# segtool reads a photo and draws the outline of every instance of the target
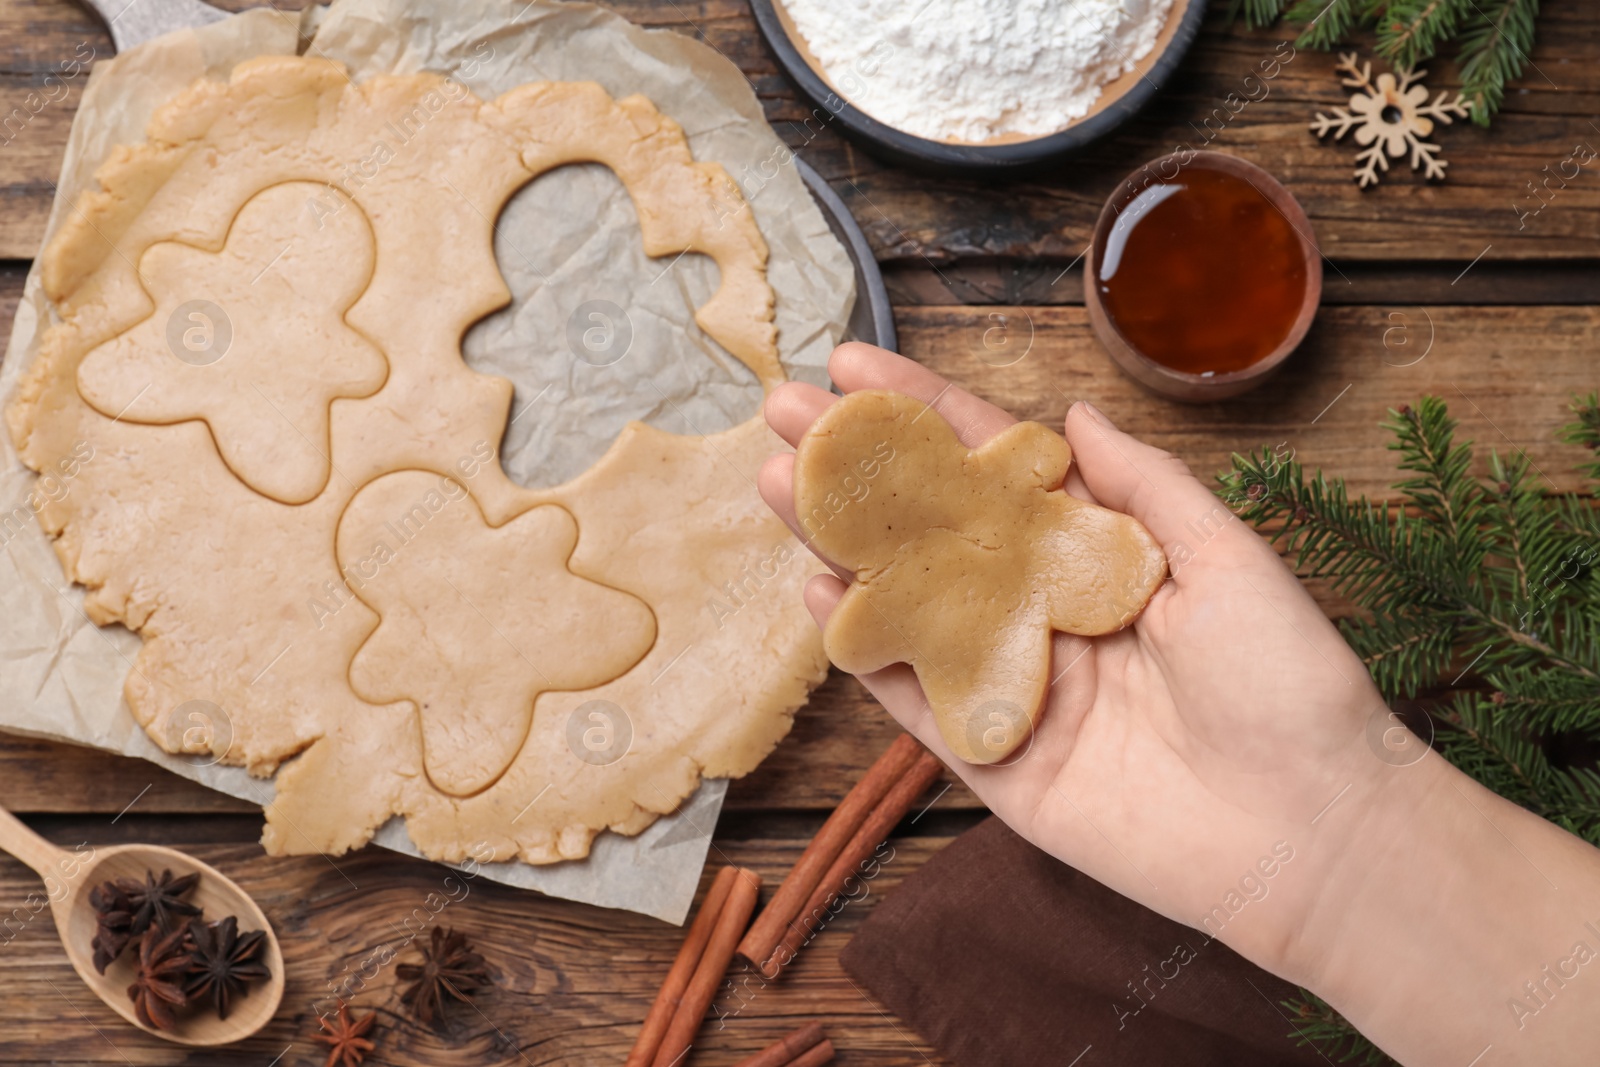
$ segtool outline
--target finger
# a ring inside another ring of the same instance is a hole
[[[866,389],[892,390],[917,399],[928,405],[948,421],[963,444],[970,448],[977,446],[1018,421],[1005,411],[956,387],[931,370],[892,352],[859,342],[850,342],[836,348],[829,360],[829,374],[846,393]]]
[[[839,567],[818,552],[798,522],[794,504],[793,473],[795,458],[793,453],[781,453],[769,457],[763,464],[757,476],[757,488],[764,501],[815,556],[842,578],[848,579],[851,573]]]
[[[848,587],[846,582],[834,576],[818,574],[812,577],[806,584],[803,594],[804,601],[819,628],[824,628],[838,602]]]
[[[766,398],[763,409],[768,425],[791,446],[797,446],[800,438],[822,412],[839,398],[833,394],[809,383],[789,382],[775,388]]]
[[[1098,504],[1099,502],[1088,488],[1076,464],[1069,469],[1064,485],[1065,491],[1070,495],[1091,504]]]
[[[1191,551],[1239,520],[1194,476],[1179,458],[1125,434],[1089,403],[1080,401],[1072,406],[1066,419],[1066,435],[1078,470],[1087,488],[1103,506],[1128,514],[1144,525],[1173,559],[1178,548]]]
[[[760,494],[771,510],[781,518],[790,528],[798,533],[792,486],[793,481],[794,453],[780,453],[767,457],[758,473],[757,487]]]

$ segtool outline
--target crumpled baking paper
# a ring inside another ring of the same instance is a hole
[[[300,52],[343,61],[355,77],[426,70],[452,76],[485,100],[531,80],[594,80],[616,97],[641,92],[685,127],[695,158],[720,161],[745,191],[769,247],[781,355],[791,377],[826,385],[825,360],[849,316],[855,293],[850,261],[802,184],[740,71],[711,48],[674,32],[645,30],[594,6],[537,0],[523,7],[485,0],[342,0],[298,15],[261,9],[149,42],[94,69],[72,129],[47,235],[116,144],[139,142],[152,110],[199,77],[225,78],[236,63],[258,55]],[[464,340],[464,356],[475,369],[511,379],[517,393],[502,455],[509,474],[524,485],[557,485],[592,465],[629,419],[640,419],[676,433],[721,431],[752,416],[761,402],[761,389],[744,367],[698,330],[692,313],[717,286],[716,264],[699,254],[664,262],[644,256],[632,205],[615,176],[600,165],[580,165],[545,174],[516,194],[498,221],[496,252],[513,304],[476,325]],[[28,501],[38,479],[23,467],[7,435],[0,432],[0,729],[80,743],[150,760],[207,786],[265,805],[273,786],[237,768],[167,754],[151,742],[122,703],[121,688],[141,639],[121,627],[96,628],[81,612],[81,590],[68,584]],[[636,837],[602,833],[586,860],[548,866],[502,863],[480,868],[488,878],[570,899],[639,912],[681,924],[693,896],[726,788],[726,781],[707,781],[683,806]],[[9,398],[53,313],[39,289],[36,266],[29,274],[0,376],[0,397]],[[400,819],[393,819],[373,839],[386,848],[417,855]]]

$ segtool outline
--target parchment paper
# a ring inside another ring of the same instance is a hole
[[[151,111],[201,75],[224,79],[235,64],[257,55],[302,52],[344,61],[357,81],[376,73],[426,70],[451,75],[484,100],[530,80],[595,80],[617,97],[641,91],[685,127],[695,158],[720,161],[745,191],[771,252],[769,276],[777,295],[780,356],[792,377],[826,385],[825,358],[845,326],[854,297],[852,266],[792,167],[740,71],[711,48],[669,31],[648,31],[588,4],[409,0],[340,0],[298,16],[261,9],[152,41],[94,68],[72,130],[47,236],[114,145],[140,141]],[[762,394],[752,375],[693,325],[693,309],[711,295],[717,282],[714,262],[694,254],[667,263],[644,257],[632,204],[610,171],[590,164],[545,174],[516,195],[499,220],[495,254],[514,301],[474,327],[463,343],[469,365],[513,380],[517,394],[502,454],[509,474],[524,485],[557,485],[594,463],[629,419],[643,419],[671,432],[715,432],[755,414]],[[125,628],[92,626],[81,610],[81,590],[67,583],[28,501],[39,480],[22,466],[7,434],[0,432],[0,729],[94,746],[150,760],[215,789],[265,805],[273,786],[238,769],[166,754],[150,741],[121,700],[122,685],[141,640]],[[726,788],[726,781],[707,781],[682,807],[635,838],[602,833],[585,861],[540,867],[508,862],[482,868],[487,877],[569,899],[627,909],[681,924],[692,898]],[[0,376],[0,397],[9,398],[53,312],[39,292],[36,264],[27,281]],[[401,819],[381,827],[374,842],[416,856]]]

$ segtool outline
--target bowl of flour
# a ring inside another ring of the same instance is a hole
[[[889,161],[921,169],[959,173],[1020,171],[1049,161],[1104,135],[1130,117],[1158,91],[1197,35],[1206,0],[751,0],[759,28],[782,67],[816,105],[805,127],[813,134],[831,124]]]

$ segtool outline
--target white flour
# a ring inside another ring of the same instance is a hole
[[[1105,86],[1148,54],[1167,19],[1172,0],[916,0],[783,0],[786,9],[834,88],[851,103],[878,120],[909,133],[937,140],[981,141],[1008,134],[1034,136],[1056,132],[1087,113]]]

